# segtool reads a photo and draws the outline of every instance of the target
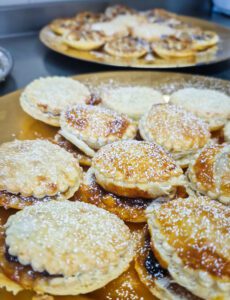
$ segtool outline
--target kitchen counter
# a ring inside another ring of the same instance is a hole
[[[125,69],[126,70],[129,68],[121,68],[102,65],[82,61],[63,56],[48,49],[39,41],[38,32],[20,32],[15,34],[9,33],[1,37],[0,38],[0,46],[8,49],[12,54],[14,61],[14,66],[10,76],[6,80],[5,82],[0,83],[0,96],[23,87],[34,79],[41,76],[60,75],[70,76],[76,74],[81,74],[91,72],[113,71]],[[204,66],[184,68],[182,69],[172,69],[169,71],[179,72],[183,72],[221,78],[230,80],[230,60],[220,63]],[[203,10],[197,14],[195,11],[191,11],[190,15],[198,16],[225,26],[230,26],[230,17],[215,13],[210,14],[209,10]]]

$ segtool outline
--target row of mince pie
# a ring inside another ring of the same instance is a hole
[[[119,5],[106,8],[105,13],[82,12],[78,13],[75,17],[58,19],[55,20],[49,24],[50,29],[62,39],[62,42],[72,48],[87,51],[98,49],[112,56],[126,58],[139,58],[147,55],[152,52],[162,58],[179,57],[190,57],[195,56],[197,52],[205,50],[219,43],[219,37],[215,32],[203,30],[199,28],[186,23],[178,15],[159,9],[155,9],[141,12]]]

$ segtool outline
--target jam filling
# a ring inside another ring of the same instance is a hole
[[[165,277],[169,275],[168,271],[166,269],[162,268],[158,261],[156,259],[152,251],[151,250],[149,251],[144,264],[146,269],[149,274],[158,279],[164,278]]]

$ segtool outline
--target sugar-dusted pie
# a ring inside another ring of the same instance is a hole
[[[139,24],[135,25],[132,29],[132,36],[136,38],[139,38],[145,40],[149,42],[157,41],[161,39],[163,37],[170,36],[174,34],[175,34],[175,30],[168,26],[164,24],[160,24],[142,23],[141,25]]]
[[[151,46],[153,51],[154,52],[159,56],[163,58],[176,58],[193,57],[195,56],[195,52],[190,41],[187,41],[180,39],[173,35],[155,42],[153,42]]]
[[[78,81],[74,80],[70,78],[53,76],[55,77],[49,77],[37,79],[33,81],[25,88],[20,97],[20,103],[23,110],[34,118],[44,122],[53,126],[59,126],[59,120],[61,111],[70,105],[81,103],[85,103],[90,97],[90,93],[87,87],[83,84]]]
[[[152,104],[163,103],[165,102],[162,94],[158,91],[152,88],[143,86],[122,86],[124,87],[105,88],[101,93],[102,105],[103,105],[118,112],[126,114],[130,117],[138,121],[142,115],[151,108]]]
[[[106,190],[120,196],[124,196],[130,198],[135,198],[139,197],[143,198],[152,199],[162,195],[168,195],[169,197],[174,195],[178,186],[184,186],[184,180],[183,171],[165,151],[159,146],[154,143],[130,140],[131,141],[120,141],[105,146],[100,149],[93,158],[92,165],[97,183]]]
[[[121,115],[111,110],[102,107],[87,105],[78,105],[69,108],[63,111],[60,119],[61,129],[60,134],[89,156],[94,156],[96,150],[109,143],[120,140],[132,139],[136,136],[137,128],[133,120],[129,119],[126,115]]]
[[[135,268],[138,274],[140,279],[149,289],[153,295],[159,299],[166,300],[199,300],[202,299],[194,295],[185,288],[176,283],[175,281],[169,273],[167,269],[161,267],[151,248],[151,241],[147,226],[143,229],[143,232],[135,259]]]
[[[104,47],[104,51],[109,54],[113,56],[121,57],[126,58],[138,58],[144,56],[147,52],[147,45],[138,39],[134,38],[127,37],[123,37],[115,40],[112,40],[106,43]]]
[[[73,200],[87,203],[95,205],[117,215],[118,217],[126,222],[137,223],[141,223],[146,222],[146,217],[145,212],[146,208],[150,205],[153,199],[145,199],[138,197],[134,198],[130,198],[119,196],[102,188],[96,181],[94,171],[91,167],[85,174],[83,181],[78,190],[75,194]]]
[[[216,90],[196,88],[190,87],[192,88],[185,88],[177,91],[172,94],[170,98],[170,101],[175,104],[183,107],[187,110],[193,113],[199,117],[205,120],[209,124],[210,130],[217,130],[224,126],[224,125],[230,117],[230,97],[224,93]]]
[[[227,121],[229,122],[225,125],[224,130],[224,137],[225,141],[230,142],[230,121]]]
[[[201,298],[210,300],[219,299],[225,300],[229,299],[230,289],[230,237],[229,233],[230,225],[230,208],[214,200],[204,197],[192,197],[185,199],[178,199],[162,203],[155,201],[147,210],[148,227],[151,235],[151,246],[155,256],[162,267],[167,269],[175,282],[184,287],[194,294]]]
[[[42,202],[50,200],[62,200],[69,199],[79,187],[82,176],[78,161],[74,156],[60,147],[45,140],[27,140],[23,141],[15,140],[15,141],[2,144],[0,147],[0,205],[6,208],[10,207],[20,209],[28,205],[34,204],[36,202]]]
[[[54,139],[52,142],[56,143],[58,145],[63,148],[67,151],[73,154],[74,157],[78,159],[80,165],[86,167],[92,166],[91,165],[91,157],[88,156],[84,153],[72,143],[70,142],[66,139],[58,132],[54,137]]]
[[[217,44],[219,40],[219,39],[218,35],[214,32],[210,31],[205,31],[198,29],[197,30],[193,29],[189,30],[189,29],[184,30],[182,29],[180,33],[180,30],[178,36],[183,39],[186,40],[187,38],[187,40],[192,42],[192,48],[196,50],[197,51],[201,51],[213,46]]]
[[[63,18],[61,19],[56,19],[50,23],[50,27],[53,32],[59,35],[64,35],[70,31],[73,30],[79,29],[81,26],[79,22],[77,22],[77,20],[73,18]]]
[[[196,156],[194,160],[190,165],[188,171],[188,177],[190,181],[191,188],[195,191],[208,196],[213,199],[216,199],[226,204],[230,204],[230,144],[221,144],[223,145],[214,144],[203,148]]]
[[[159,104],[153,105],[151,109],[142,117],[139,123],[139,127],[140,133],[143,139],[152,142],[154,142],[162,146],[167,150],[170,151],[174,158],[182,167],[186,167],[189,163],[196,152],[204,146],[210,140],[210,133],[208,129],[208,125],[201,119],[189,112],[178,106],[172,104],[166,103],[164,104]]]
[[[79,50],[85,50],[87,51],[97,49],[101,47],[105,42],[105,36],[101,33],[97,31],[93,31],[89,30],[79,29],[80,30],[75,30],[71,31],[65,35],[63,37],[63,42],[69,46],[73,48],[75,48]]]
[[[0,262],[1,270],[6,277],[20,285],[24,289],[28,289],[40,293],[46,293],[56,295],[75,295],[87,293],[102,287],[112,280],[116,278],[126,270],[133,257],[134,251],[134,243],[129,228],[117,216],[95,206],[84,203],[67,201],[59,202],[52,201],[46,203],[38,204],[28,207],[14,215],[10,216],[5,226],[1,228],[0,251]]]

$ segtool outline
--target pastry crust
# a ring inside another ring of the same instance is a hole
[[[53,141],[52,142],[56,143],[58,145],[63,148],[67,151],[73,154],[74,157],[78,159],[80,165],[84,167],[90,167],[91,165],[91,157],[90,157],[85,154],[78,148],[66,139],[58,132],[55,136]]]
[[[129,7],[124,5],[119,4],[117,5],[110,6],[105,9],[105,16],[110,19],[112,19],[116,17],[116,16],[123,15],[132,15],[137,14],[137,11]]]
[[[139,223],[146,222],[146,217],[145,212],[146,208],[150,205],[153,200],[151,199],[147,199],[137,198],[131,199],[124,197],[118,196],[112,193],[106,191],[96,182],[94,172],[91,167],[85,174],[83,182],[80,186],[79,190],[75,193],[74,198],[75,201],[79,201],[95,205],[117,215],[118,217],[126,222]]]
[[[224,130],[224,138],[226,142],[230,142],[230,121],[225,125]]]
[[[196,156],[194,160],[190,165],[187,174],[190,181],[190,185],[193,190],[201,193],[208,196],[213,199],[216,199],[225,204],[230,204],[230,145],[221,145],[213,144],[215,145],[210,145],[201,150]]]
[[[132,30],[132,36],[136,38],[139,38],[145,40],[149,42],[157,41],[161,39],[163,37],[170,36],[175,34],[175,30],[171,28],[165,24],[159,24],[153,23],[155,24],[147,23],[142,23],[141,26],[139,25],[133,27]]]
[[[67,139],[89,156],[94,156],[96,150],[109,143],[120,140],[132,139],[136,136],[137,128],[133,121],[124,115],[121,115],[111,110],[102,107],[82,105],[76,105],[78,106],[71,107],[67,110],[62,112],[60,120],[61,128],[60,133]]]
[[[140,134],[144,140],[157,143],[169,151],[178,162],[180,164],[184,167],[187,159],[187,166],[194,155],[199,149],[203,148],[210,138],[210,133],[208,129],[208,125],[202,120],[198,118],[194,115],[180,107],[167,103],[163,104],[153,105],[151,109],[142,117],[139,123],[139,128]]]
[[[165,103],[163,96],[160,92],[153,89],[153,88],[142,86],[123,86],[125,87],[110,88],[104,89],[101,94],[102,101],[102,105],[107,107],[120,113],[123,113],[136,120],[139,120],[142,115],[150,109],[153,104],[161,103]]]
[[[62,18],[60,19],[55,19],[55,20],[51,22],[49,26],[51,30],[55,33],[59,35],[64,35],[68,33],[72,30],[73,30],[77,29],[81,27],[79,23],[79,22],[75,21],[77,20],[73,18]]]
[[[61,111],[69,105],[84,103],[90,98],[90,93],[87,87],[83,84],[77,81],[70,78],[62,77],[47,77],[43,78],[37,79],[32,82],[25,88],[20,97],[20,103],[23,110],[34,118],[53,126],[59,126],[59,120]]]
[[[95,31],[85,30],[80,29],[78,30],[71,31],[63,37],[63,42],[69,46],[76,49],[86,51],[97,49],[101,47],[105,42],[105,38],[104,35],[99,32]]]
[[[191,293],[183,287],[176,283],[166,269],[162,268],[153,253],[150,244],[150,238],[147,227],[145,227],[140,242],[137,253],[135,257],[135,268],[138,274],[140,279],[149,289],[153,295],[159,299],[166,300],[197,300],[201,299]]]
[[[123,37],[125,38],[115,39],[117,40],[112,40],[106,43],[104,47],[104,51],[113,56],[127,58],[138,58],[144,56],[147,52],[147,46],[143,43],[137,39],[128,37]]]
[[[22,286],[33,290],[40,293],[49,293],[55,295],[75,295],[83,293],[88,293],[105,285],[110,281],[116,278],[127,269],[134,253],[134,243],[130,232],[127,226],[116,216],[94,206],[85,203],[65,201],[63,202],[52,202],[40,204],[28,207],[9,218],[5,226],[5,241],[7,248],[8,256],[14,257],[15,261],[9,261],[1,254],[1,266],[5,275],[12,280],[17,282]],[[34,275],[33,278],[29,279],[28,267]],[[13,273],[17,271],[17,266],[21,268],[18,277]],[[23,268],[28,271],[21,274]],[[4,247],[4,245],[0,247],[2,252]]]
[[[182,106],[185,109],[191,112],[197,116],[205,120],[209,125],[210,130],[214,131],[215,130],[221,129],[230,117],[230,97],[223,93],[216,90],[207,89],[191,88],[185,88],[175,92],[171,95],[170,100],[174,104]]]
[[[195,56],[195,52],[193,48],[192,47],[192,43],[188,41],[184,41],[175,37],[176,36],[172,36],[165,38],[153,43],[152,44],[151,46],[153,51],[159,56],[163,58],[178,58],[189,57],[193,57]]]
[[[185,199],[179,199],[164,203],[154,202],[147,210],[147,218],[152,241],[154,254],[162,260],[175,281],[189,290],[194,294],[205,299],[220,299],[227,300],[229,297],[230,286],[229,281],[229,272],[230,242],[228,232],[230,224],[229,223],[229,209],[222,204],[204,197],[192,197]]]
[[[27,140],[23,141],[15,140],[15,141],[2,144],[0,147],[0,191],[11,194],[11,198],[24,197],[31,197],[39,200],[52,199],[61,200],[70,198],[79,187],[81,178],[81,169],[77,160],[69,153],[60,147],[45,140]]]
[[[165,151],[159,146],[155,144],[141,141],[120,141],[105,146],[99,150],[92,160],[92,166],[95,172],[96,182],[106,190],[111,192],[117,195],[132,198],[140,197],[150,199],[163,195],[173,196],[176,191],[176,187],[184,185],[184,180],[183,171]]]

